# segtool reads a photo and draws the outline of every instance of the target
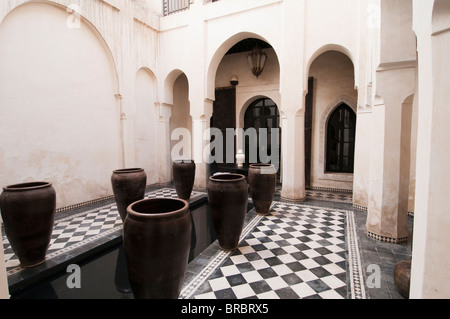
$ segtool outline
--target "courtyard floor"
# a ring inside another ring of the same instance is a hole
[[[269,216],[259,216],[252,208],[248,213],[238,250],[231,252],[222,251],[216,240],[195,256],[189,263],[180,299],[386,299],[403,299],[396,290],[393,274],[395,263],[411,258],[410,243],[394,244],[376,241],[366,236],[365,231],[366,212],[353,208],[351,193],[342,193],[308,190],[306,202],[294,203],[283,201],[277,192]],[[94,298],[133,298],[128,288],[117,289],[120,285],[117,275],[121,251],[113,248],[121,245],[122,223],[113,199],[109,199],[57,213],[51,242],[45,263],[31,269],[22,269],[4,234],[2,239],[5,255],[9,285],[12,298],[51,298],[55,299]],[[100,287],[92,281],[91,294],[67,289],[67,264],[85,263],[88,276],[99,277],[110,268],[113,277],[111,287]],[[146,197],[177,197],[172,186],[147,188]],[[205,200],[205,192],[194,191],[190,202]],[[96,267],[94,262],[85,262],[103,254],[103,261]],[[101,294],[102,290],[115,290],[114,294]],[[379,281],[372,276],[379,270]],[[408,217],[411,229],[413,217]]]

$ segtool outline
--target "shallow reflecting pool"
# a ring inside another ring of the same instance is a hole
[[[73,272],[67,268],[70,264],[65,265],[61,271],[54,275],[45,279],[41,280],[37,283],[12,293],[11,299],[124,299],[133,298],[128,282],[125,258],[121,240],[118,243],[76,264],[77,271]],[[189,262],[190,262],[212,244],[217,239],[212,225],[210,209],[206,200],[191,206],[193,225],[191,248]],[[248,210],[252,208],[250,203]]]

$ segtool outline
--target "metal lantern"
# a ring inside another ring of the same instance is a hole
[[[258,78],[263,71],[264,69],[265,64],[267,60],[267,55],[257,44],[252,51],[248,56],[248,62],[253,74]]]

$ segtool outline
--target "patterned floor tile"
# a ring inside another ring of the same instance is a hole
[[[343,211],[276,202],[271,209],[271,214],[264,217],[259,216],[259,222],[240,242],[239,248],[224,258],[222,253],[217,256],[224,260],[218,265],[217,261],[212,261],[216,266],[209,276],[200,280],[194,278],[191,284],[186,285],[180,298],[193,299],[290,299],[309,298],[332,299],[363,298],[362,293],[356,296],[352,287],[347,286],[348,279],[347,268],[346,228],[351,211]],[[355,258],[355,275],[359,269],[358,262]]]
[[[357,242],[354,235],[353,212],[282,202],[274,202],[269,216],[255,216],[246,226],[243,231],[239,248],[233,252],[218,251],[214,257],[192,281],[186,283],[179,298],[212,299],[245,299],[249,298],[276,299],[321,298],[325,299],[352,298],[365,298],[364,287],[361,287],[361,273]],[[123,228],[122,223],[115,204],[80,213],[55,221],[51,242],[46,259],[51,259],[62,253],[96,240]],[[8,275],[22,271],[5,235],[3,241]],[[346,194],[333,194],[325,195],[319,192],[308,192],[309,196],[325,200],[350,201]],[[146,198],[162,197],[177,198],[176,191],[172,188],[164,188],[146,194]]]

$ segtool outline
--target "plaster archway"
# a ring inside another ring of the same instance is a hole
[[[329,51],[336,51],[342,53],[348,57],[351,61],[354,67],[355,90],[357,88],[356,83],[357,83],[356,79],[358,74],[357,72],[357,68],[354,62],[354,56],[350,50],[342,45],[330,43],[322,46],[315,51],[311,56],[306,59],[307,62],[305,70],[304,91],[306,93],[308,92],[308,88],[307,88],[310,69],[312,65],[320,55]]]
[[[336,173],[326,172],[326,143],[327,121],[334,109],[344,102],[347,105],[357,114],[357,105],[358,93],[355,87],[355,67],[349,52],[346,48],[332,44],[324,46],[313,54],[314,60],[308,61],[308,81],[314,91],[307,93],[312,95],[306,100],[310,102],[305,107],[305,112],[308,116],[305,120],[305,125],[311,132],[309,135],[305,133],[305,142],[307,149],[305,147],[305,165],[310,165],[310,168],[306,167],[305,174],[309,173],[310,187],[332,189],[350,191],[353,187],[353,173]]]
[[[174,97],[174,90],[173,90],[175,82],[181,74],[187,75],[182,70],[178,69],[175,69],[171,71],[165,76],[163,92],[164,95],[163,98],[163,103],[170,105],[173,105]]]
[[[234,45],[247,38],[253,38],[261,40],[267,43],[272,44],[266,38],[258,34],[250,32],[241,32],[231,36],[227,39],[222,42],[214,51],[215,52],[211,58],[208,64],[206,79],[206,95],[208,99],[214,100],[215,94],[215,84],[216,74],[219,66],[222,60],[225,55]],[[276,51],[276,49],[272,46],[274,50],[277,57],[279,56]]]

